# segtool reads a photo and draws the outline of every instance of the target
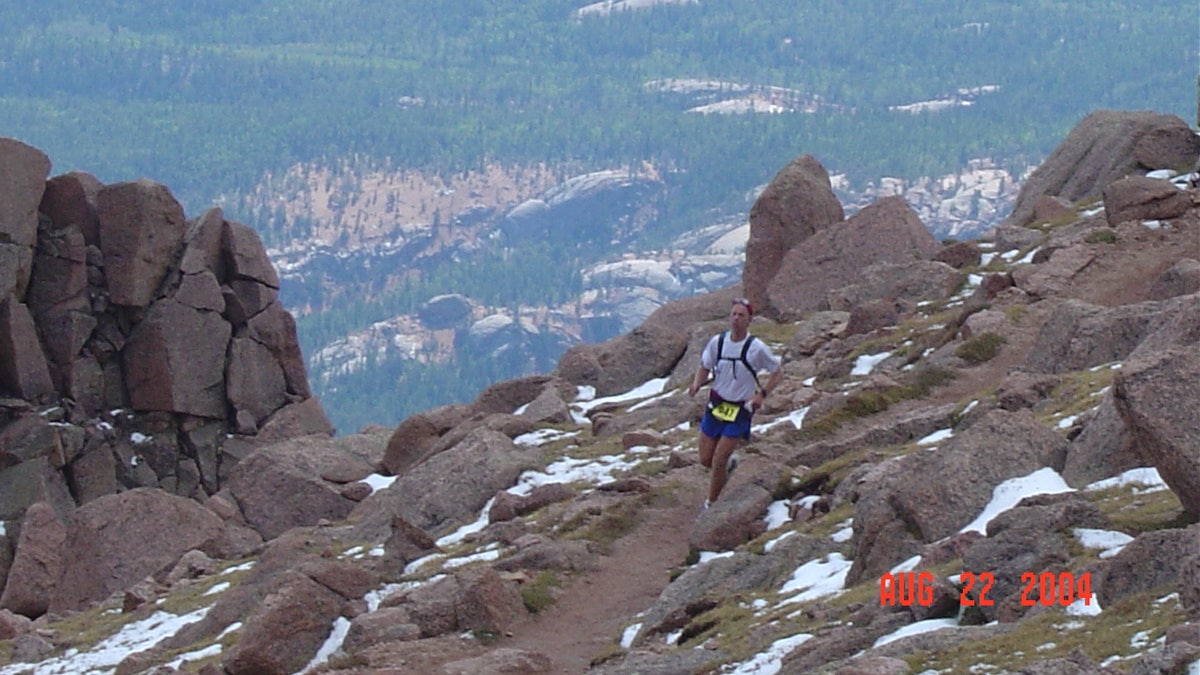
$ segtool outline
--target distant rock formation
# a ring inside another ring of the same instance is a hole
[[[14,439],[0,448],[0,485],[22,483],[36,474],[38,489],[0,490],[0,519],[18,518],[29,506],[42,501],[54,504],[61,517],[87,502],[132,488],[151,487],[199,500],[218,491],[239,458],[258,442],[311,433],[330,434],[334,431],[311,393],[292,317],[277,300],[280,282],[256,232],[213,209],[190,221],[167,187],[145,179],[105,185],[89,174],[76,171],[48,179],[51,163],[42,151],[12,139],[0,140],[0,397],[0,437]]]
[[[1200,155],[1200,140],[1184,120],[1176,116],[1146,111],[1121,111],[1101,110],[1090,114],[1080,121],[1054,151],[1030,176],[1022,187],[1012,212],[1003,224],[1023,226],[1033,222],[1037,201],[1044,196],[1056,196],[1071,202],[1100,197],[1109,185],[1130,175],[1142,175],[1157,169],[1190,170]]]

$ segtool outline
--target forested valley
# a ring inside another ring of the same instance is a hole
[[[1044,158],[1082,116],[1101,108],[1156,110],[1196,121],[1196,5],[1180,0],[894,0],[700,0],[611,12],[564,0],[498,3],[481,0],[388,1],[376,0],[101,0],[85,2],[0,3],[0,133],[41,148],[54,160],[54,173],[83,169],[106,183],[146,177],[168,185],[193,217],[214,204],[259,231],[267,245],[282,245],[295,225],[249,199],[267,176],[284,174],[297,165],[336,165],[353,156],[366,163],[442,175],[506,166],[546,166],[561,176],[648,164],[661,170],[666,190],[653,223],[632,239],[547,242],[517,253],[483,248],[470,260],[419,270],[407,283],[298,316],[306,355],[371,322],[409,312],[436,294],[458,292],[497,307],[559,303],[579,292],[579,267],[627,251],[660,248],[677,236],[745,211],[748,197],[793,158],[807,152],[857,186],[895,177],[938,176],[984,157],[1018,175]],[[321,394],[343,432],[370,422],[392,424],[413,411],[470,397],[489,382],[532,367],[545,368],[561,345],[547,344],[544,353],[511,362],[462,353],[452,364],[381,363]],[[700,107],[739,87],[769,88],[782,108],[772,113],[706,114]],[[403,388],[422,393],[397,403]],[[905,107],[942,100],[944,107]],[[714,83],[688,88],[671,82]]]

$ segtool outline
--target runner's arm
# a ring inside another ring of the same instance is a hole
[[[698,367],[698,368],[693,381],[688,391],[689,397],[693,397],[708,380],[710,375],[710,370],[702,365]]]

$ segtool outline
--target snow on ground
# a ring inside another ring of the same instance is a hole
[[[131,623],[87,653],[74,651],[36,664],[16,664],[0,669],[0,675],[112,675],[118,662],[131,653],[147,649],[185,625],[203,617],[208,607],[180,616],[160,611],[144,620]],[[565,456],[539,471],[526,471],[509,491],[520,496],[540,485],[553,482],[595,485],[605,483],[647,461],[662,461],[664,452],[639,446],[621,454],[582,459]],[[778,589],[776,601],[759,601],[754,607],[763,612],[785,605],[800,603],[841,593],[851,562],[837,552],[800,562],[788,580]],[[964,530],[985,531],[988,522],[1029,495],[1072,491],[1054,470],[1047,468],[1004,482],[993,490],[993,499]],[[624,394],[595,399],[593,389],[581,388],[580,399],[570,406],[577,419],[586,424],[586,411],[609,402],[647,401],[665,396],[666,378],[650,381]],[[784,656],[812,635],[800,634],[781,638],[761,654],[724,672],[745,675],[770,675],[779,671]],[[1129,486],[1144,493],[1168,488],[1155,469],[1138,469],[1085,487],[1086,491]],[[503,552],[495,546],[468,551],[455,558],[441,552],[409,563],[406,575],[438,560],[449,567],[498,558]],[[1123,533],[1079,528],[1073,531],[1082,546],[1102,550],[1101,557],[1114,554],[1131,539]],[[339,618],[331,628],[331,636],[303,672],[315,670],[337,652],[349,628],[349,622]],[[443,549],[459,543],[488,525],[489,500],[476,519],[437,541]],[[519,444],[530,447],[576,436],[581,432],[541,429],[514,439]],[[953,618],[914,623],[879,639],[878,645],[908,635],[955,625]],[[778,501],[767,510],[768,528],[776,529],[788,523],[788,503]],[[755,428],[758,434],[788,421],[799,430],[807,408],[801,408]],[[365,599],[376,606],[382,596],[423,583],[392,584],[369,593]],[[1079,601],[1065,609],[1068,615],[1083,616],[1099,614],[1100,608],[1093,598],[1089,605]],[[864,375],[889,355],[885,353],[860,357],[855,369]],[[929,447],[952,435],[946,428],[921,439],[917,444]],[[212,655],[218,646],[179,656],[174,665]],[[837,542],[848,541],[853,534],[849,519],[830,537]],[[395,478],[375,475],[365,479],[374,489],[385,489]],[[733,554],[701,552],[698,565]],[[765,546],[767,552],[793,532],[784,532]],[[632,625],[625,632],[623,642],[637,632]],[[1191,666],[1189,673],[1200,675],[1200,662]],[[357,549],[353,555],[378,554]]]
[[[1038,470],[1026,476],[1007,480],[994,488],[992,500],[972,522],[962,528],[960,532],[974,531],[985,535],[987,524],[999,514],[1015,506],[1025,497],[1040,494],[1053,494],[1073,491],[1055,470],[1047,467]]]
[[[43,661],[36,664],[18,663],[0,669],[0,675],[108,675],[114,672],[116,665],[131,653],[148,649],[165,637],[175,634],[185,626],[201,620],[208,611],[207,607],[179,616],[165,611],[159,611],[142,620],[129,623],[114,634],[86,652],[69,650],[61,656]]]

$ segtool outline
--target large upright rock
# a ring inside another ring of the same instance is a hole
[[[780,170],[753,205],[749,214],[750,232],[746,247],[742,286],[747,296],[764,316],[775,317],[776,309],[769,300],[768,287],[789,250],[815,233],[843,220],[845,211],[833,192],[828,173],[812,155],[803,155]]]
[[[130,402],[136,410],[179,412],[201,417],[220,418],[226,416],[225,363],[232,327],[216,313],[197,310],[172,300],[163,300],[152,305],[145,318],[136,326],[123,352],[123,361]]]
[[[843,222],[821,229],[788,252],[766,289],[768,300],[780,319],[792,321],[812,312],[830,309],[826,293],[861,281],[862,270],[877,263],[900,264],[929,259],[941,250],[941,246],[916,213],[901,196],[882,198]]]
[[[16,554],[4,585],[3,592],[0,596],[0,608],[32,618],[37,618],[48,610],[51,597],[63,569],[67,531],[50,504],[38,501],[26,511],[16,549]]]
[[[0,392],[11,394],[26,400],[37,401],[54,394],[54,388],[46,360],[38,340],[36,328],[32,316],[25,305],[8,296],[0,298]]]
[[[39,210],[49,218],[55,228],[75,228],[79,230],[88,245],[100,246],[99,223],[96,205],[97,195],[104,186],[99,180],[90,174],[80,171],[74,171],[62,175],[56,176],[47,181]]]
[[[669,327],[659,324],[644,323],[630,332],[598,345],[581,344],[569,348],[559,360],[557,373],[571,384],[593,386],[599,396],[607,396],[627,391],[651,379],[663,377],[670,373],[687,348],[688,338],[678,327]]]
[[[1173,347],[1163,352],[1151,352],[1129,361],[1116,375],[1113,386],[1113,400],[1120,415],[1131,435],[1138,452],[1157,468],[1163,479],[1179,498],[1184,508],[1192,519],[1200,518],[1200,385],[1200,342],[1190,345]]]
[[[76,610],[103,599],[175,564],[185,552],[195,549],[217,550],[224,532],[223,524],[218,516],[191,499],[171,495],[159,489],[139,488],[99,498],[79,508],[69,526],[65,545],[70,554],[65,562],[64,571],[50,603],[50,611]]]
[[[184,210],[165,186],[145,179],[134,182],[123,182],[106,186],[97,194],[97,209],[100,227],[100,239],[110,300],[116,305],[144,307],[150,304],[175,257],[187,228]]]
[[[1101,197],[1105,188],[1115,181],[1130,175],[1144,175],[1147,171],[1164,168],[1190,167],[1200,155],[1200,141],[1184,120],[1176,116],[1146,111],[1118,111],[1104,110],[1091,113],[1078,123],[1054,151],[1030,176],[1021,189],[1011,215],[1005,220],[1005,224],[1023,226],[1033,222],[1036,203],[1044,196],[1055,196],[1074,202],[1090,197]]]
[[[32,267],[33,249],[37,237],[38,219],[38,207],[45,189],[45,181],[51,166],[49,158],[39,150],[11,138],[0,138],[0,298],[10,296],[22,299],[27,288]]]

